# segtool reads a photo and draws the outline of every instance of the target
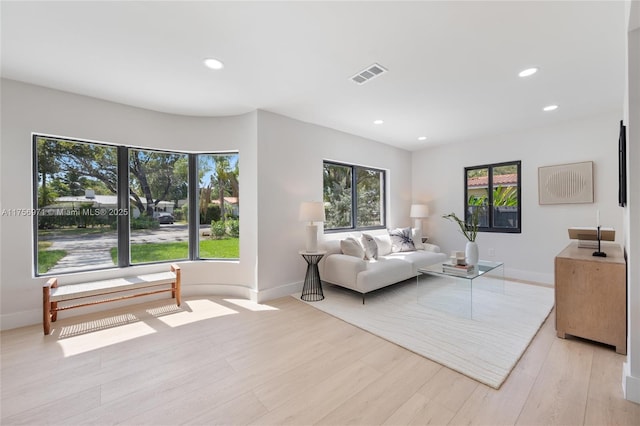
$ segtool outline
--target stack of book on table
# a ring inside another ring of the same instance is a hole
[[[465,265],[454,264],[450,263],[443,263],[442,268],[443,266],[443,272],[448,274],[452,274],[456,275],[465,276],[472,274],[474,271],[474,266],[465,264]]]

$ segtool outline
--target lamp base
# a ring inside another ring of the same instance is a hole
[[[306,230],[307,235],[306,238],[306,251],[310,253],[314,253],[318,251],[317,242],[317,229],[318,229],[317,225],[309,224],[311,225],[307,225]]]

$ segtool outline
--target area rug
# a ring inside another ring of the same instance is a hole
[[[498,389],[508,376],[549,314],[554,304],[554,292],[552,288],[508,281],[484,279],[474,281],[472,293],[467,280],[422,276],[419,287],[414,278],[368,294],[364,306],[360,294],[338,286],[324,285],[324,300],[307,304],[452,369],[489,386]]]

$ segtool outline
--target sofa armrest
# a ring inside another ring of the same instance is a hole
[[[331,283],[355,288],[358,273],[367,269],[367,265],[368,261],[352,256],[341,254],[331,254],[325,258],[320,272],[321,280]]]
[[[438,245],[427,243],[423,243],[424,249],[425,251],[429,251],[437,253],[440,253],[441,251],[440,247]]]

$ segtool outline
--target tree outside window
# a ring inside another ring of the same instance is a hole
[[[323,169],[323,198],[325,205],[325,231],[336,231],[354,229],[373,229],[385,227],[384,189],[385,185],[385,172],[381,170],[359,166],[324,161]]]
[[[520,208],[521,192],[521,161],[510,162],[470,167],[465,168],[465,221],[469,221],[474,212],[478,210],[479,224],[479,231],[490,232],[521,233],[521,212]]]
[[[198,156],[198,178],[200,183],[198,197],[200,231],[199,236],[199,257],[203,259],[222,259],[239,257],[240,207],[239,180],[239,157],[237,153],[231,154],[202,154]]]
[[[238,153],[188,153],[142,149],[38,135],[33,135],[34,153],[34,267],[36,275],[73,272],[186,259],[239,259],[239,168]],[[199,212],[199,226],[189,226],[189,209]],[[190,164],[197,164],[197,174],[191,177]],[[191,184],[197,189],[192,200],[189,194]]]
[[[130,263],[135,264],[188,259],[188,218],[178,213],[180,203],[186,201],[188,190],[188,158],[186,154],[134,149],[129,149],[129,175],[130,211],[129,221],[130,231]],[[173,244],[166,244],[169,240]]]

